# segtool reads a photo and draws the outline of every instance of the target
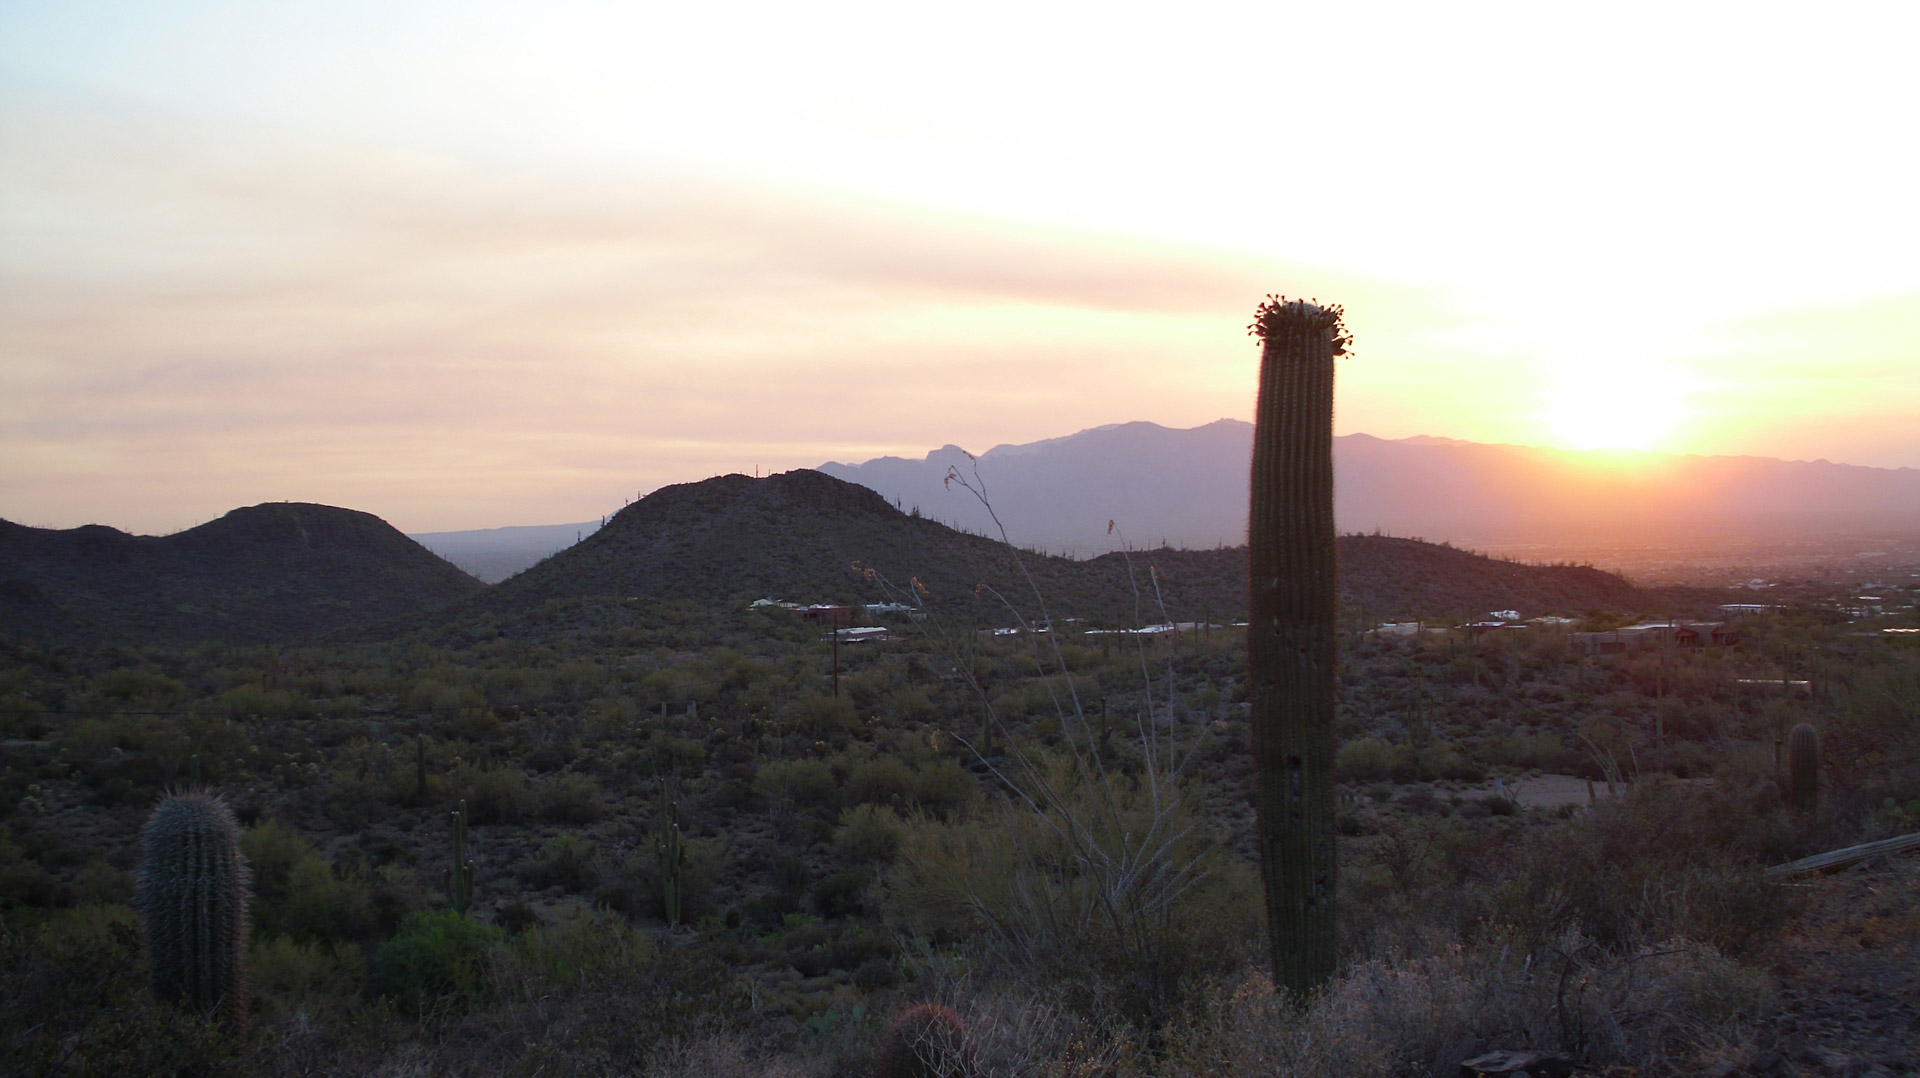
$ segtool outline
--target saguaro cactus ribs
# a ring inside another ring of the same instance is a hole
[[[1276,987],[1303,996],[1324,985],[1333,973],[1335,867],[1334,731],[1336,642],[1335,539],[1333,512],[1332,426],[1334,361],[1349,345],[1340,307],[1270,296],[1260,306],[1249,332],[1263,342],[1250,491],[1248,655],[1258,837]]]
[[[155,998],[206,1013],[217,1013],[234,1028],[245,1026],[248,1007],[245,967],[250,873],[238,845],[238,824],[225,802],[202,791],[169,796],[156,807],[143,830],[143,863],[140,893]]]

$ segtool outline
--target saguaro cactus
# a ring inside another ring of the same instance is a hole
[[[465,799],[459,801],[457,809],[450,813],[453,830],[454,847],[452,867],[443,871],[443,881],[449,908],[461,914],[466,914],[471,907],[474,891],[475,862],[467,857],[467,814]]]
[[[1335,528],[1333,514],[1332,423],[1334,361],[1349,345],[1340,307],[1269,295],[1249,329],[1263,344],[1250,496],[1248,648],[1257,827],[1276,987],[1304,996],[1327,983],[1334,968],[1335,822],[1334,776],[1336,664]]]
[[[668,805],[664,804],[660,830],[654,844],[659,860],[664,916],[670,928],[681,921],[683,895],[682,886],[686,854],[679,819],[679,806],[677,802]]]
[[[155,998],[180,1004],[202,1013],[215,1013],[235,1029],[245,1027],[249,1002],[245,974],[250,873],[238,844],[238,826],[229,807],[217,797],[198,791],[169,796],[156,807],[144,829],[140,896]]]
[[[1819,793],[1818,788],[1820,760],[1819,737],[1814,727],[1802,722],[1793,728],[1789,735],[1788,754],[1790,797],[1795,810],[1802,813],[1811,813],[1817,808]]]

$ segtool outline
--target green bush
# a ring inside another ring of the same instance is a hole
[[[914,773],[911,797],[913,804],[941,818],[951,818],[980,798],[979,784],[975,777],[953,759],[940,759],[924,765]]]
[[[837,802],[839,792],[831,771],[825,763],[817,760],[776,760],[763,766],[755,776],[753,784],[756,793],[773,805],[792,808],[831,807]]]
[[[403,1012],[417,1015],[430,1008],[442,1004],[465,1008],[485,999],[489,990],[489,967],[494,947],[507,936],[503,929],[482,924],[453,911],[420,912],[412,913],[395,936],[380,947],[374,964],[372,988],[378,996],[392,1000]]]
[[[452,776],[451,785],[457,796],[467,801],[470,823],[478,824],[518,823],[531,815],[536,805],[536,797],[525,776],[520,771],[497,767],[483,768],[464,763]]]
[[[852,701],[844,697],[834,697],[810,695],[797,698],[788,708],[784,718],[801,733],[811,738],[822,739],[856,729],[858,725],[858,714]]]
[[[1339,747],[1336,760],[1336,773],[1340,781],[1375,781],[1387,779],[1391,774],[1395,747],[1380,738],[1368,737],[1346,742]]]
[[[836,848],[841,855],[857,862],[891,862],[899,849],[902,827],[900,819],[891,809],[870,804],[851,807],[841,813],[834,841]]]
[[[599,783],[590,776],[577,773],[565,773],[548,778],[540,786],[541,815],[550,821],[572,824],[587,824],[599,819],[606,814],[605,800]]]
[[[575,833],[563,833],[545,842],[525,873],[529,881],[539,887],[560,886],[571,892],[585,892],[596,882],[597,874],[594,866],[595,846],[591,841]]]
[[[882,756],[859,761],[851,768],[846,787],[847,797],[850,803],[904,804],[911,794],[914,778],[912,771],[901,761],[890,756]]]
[[[366,979],[366,961],[360,949],[347,943],[300,942],[282,936],[254,941],[248,962],[249,982],[259,1004],[268,1016],[321,1013],[349,1006],[363,989]]]
[[[616,915],[575,905],[563,908],[551,924],[531,924],[513,938],[502,954],[498,968],[503,977],[521,986],[550,989],[571,987],[586,980],[619,975],[654,960],[657,951],[651,938]]]

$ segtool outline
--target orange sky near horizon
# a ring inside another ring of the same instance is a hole
[[[175,531],[259,500],[319,501],[371,511],[412,532],[592,519],[662,484],[961,445],[976,451],[1136,418],[1178,427],[1251,414],[1257,352],[1243,329],[1264,292],[1343,302],[1358,346],[1340,370],[1338,431],[1567,447],[1632,448],[1920,466],[1920,151],[1902,137],[1920,80],[1904,53],[1920,17],[1899,5],[1844,5],[1812,24],[1785,10],[1676,5],[1553,13],[1533,5],[1281,7],[1217,3],[1135,24],[1094,5],[987,5],[959,15],[876,4],[648,9],[593,5],[144,5],[18,4],[0,11],[0,517],[28,524]]]

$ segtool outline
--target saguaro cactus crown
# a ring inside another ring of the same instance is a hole
[[[1334,967],[1335,805],[1333,780],[1336,641],[1335,532],[1333,513],[1332,428],[1334,359],[1350,345],[1339,307],[1269,295],[1248,330],[1261,341],[1262,353],[1250,493],[1248,650],[1257,827],[1276,987],[1304,996],[1327,983]]]
[[[200,791],[170,796],[157,806],[144,828],[140,890],[154,995],[161,1001],[178,1003],[203,1013],[216,1012],[233,1027],[245,1026],[248,1004],[244,965],[247,946],[247,908],[251,876],[238,844],[238,826],[230,809],[218,798]]]

